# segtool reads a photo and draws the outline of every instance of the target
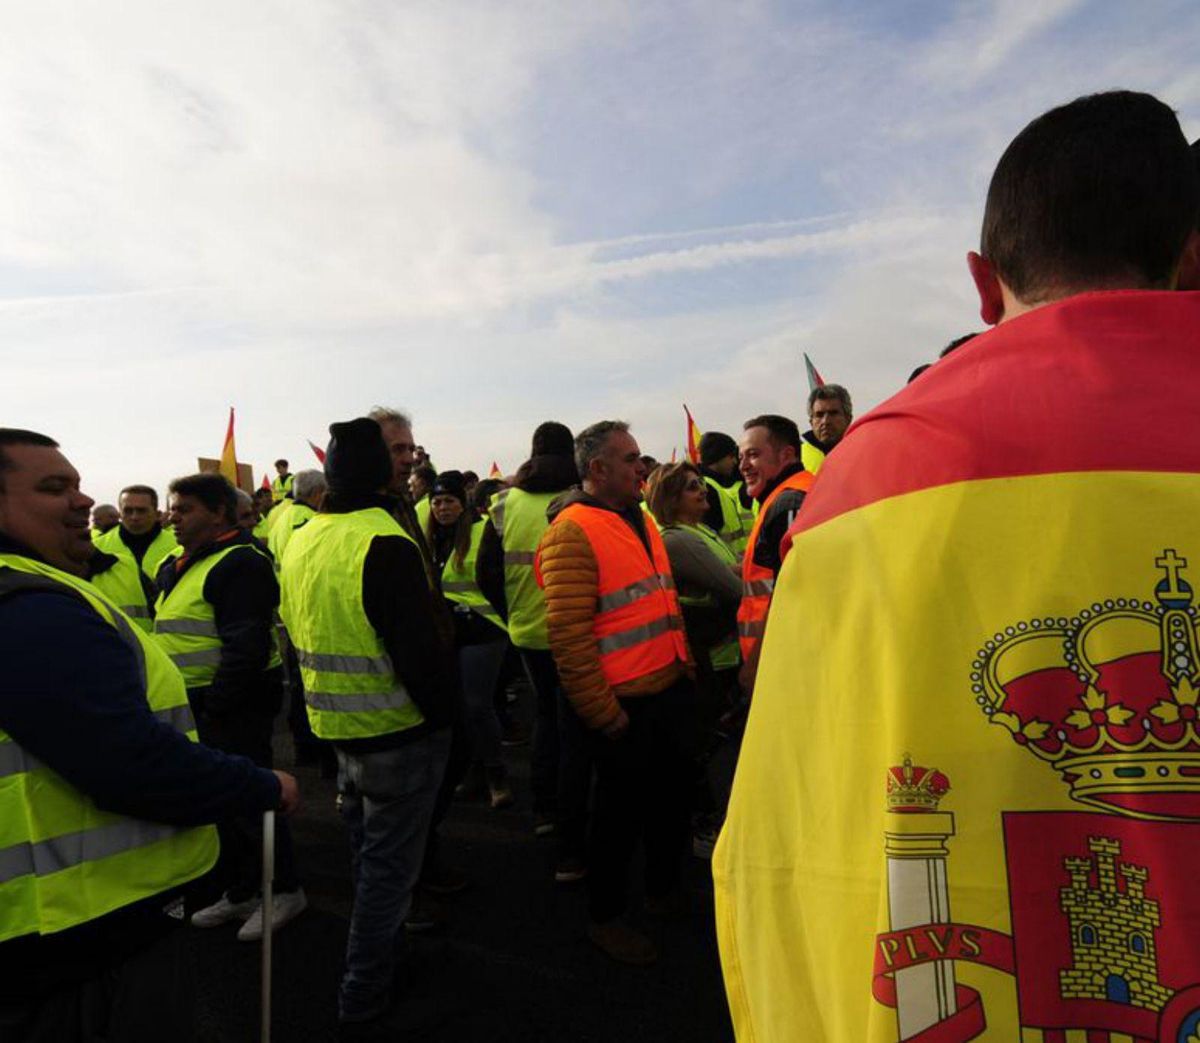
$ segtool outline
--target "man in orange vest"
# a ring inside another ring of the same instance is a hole
[[[647,910],[663,914],[683,908],[679,877],[689,831],[690,764],[684,737],[693,705],[690,658],[668,559],[656,527],[646,524],[639,500],[645,472],[638,445],[622,421],[603,421],[579,433],[574,448],[583,490],[566,493],[548,512],[551,522],[536,552],[535,574],[546,595],[548,638],[563,687],[575,713],[588,728],[598,778],[588,863],[589,937],[604,952],[619,962],[644,965],[657,959],[653,942],[624,922],[630,865],[639,836],[645,844]]]
[[[751,532],[743,560],[743,598],[738,614],[738,628],[743,664],[739,678],[743,690],[748,694],[752,691],[775,578],[781,564],[780,544],[801,506],[814,477],[801,467],[801,436],[795,422],[783,416],[768,414],[752,418],[745,423],[740,450],[740,468],[748,492],[759,505],[758,517]]]

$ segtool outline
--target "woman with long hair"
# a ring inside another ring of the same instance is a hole
[[[440,571],[442,592],[452,611],[462,687],[464,723],[473,763],[482,765],[492,808],[508,807],[514,800],[501,755],[501,733],[492,698],[507,648],[507,634],[500,614],[488,600],[475,582],[476,561],[485,523],[469,505],[461,472],[447,471],[436,476],[432,486],[426,534],[436,568]]]
[[[722,737],[719,721],[733,708],[740,660],[735,617],[742,597],[738,558],[717,533],[702,522],[708,507],[708,488],[697,467],[687,461],[660,466],[646,483],[646,504],[658,524],[674,577],[689,644],[697,664],[697,727],[692,746],[701,782],[697,790],[697,820],[692,849],[699,855],[709,855],[728,795],[728,771],[717,771],[713,760]]]

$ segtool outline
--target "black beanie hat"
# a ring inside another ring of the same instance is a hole
[[[546,421],[539,425],[533,434],[531,452],[531,456],[563,456],[574,459],[574,438],[570,430],[566,425],[553,421]]]
[[[467,496],[464,477],[460,471],[454,470],[440,472],[433,481],[430,494],[432,498],[441,495],[448,495],[453,496],[460,500],[464,506],[467,506]]]
[[[699,443],[700,460],[702,465],[709,466],[731,455],[738,457],[738,446],[732,437],[722,432],[710,431],[703,435]]]
[[[324,470],[330,492],[349,494],[373,494],[388,485],[392,476],[392,466],[389,452],[378,423],[370,418],[358,418],[350,421],[331,424],[329,430],[331,438],[326,451]]]

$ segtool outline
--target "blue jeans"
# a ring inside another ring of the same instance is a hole
[[[501,732],[494,702],[495,689],[508,647],[501,634],[501,640],[461,646],[458,651],[466,730],[473,760],[481,761],[487,768],[501,766]]]
[[[357,755],[338,750],[338,784],[342,799],[342,814],[349,830],[355,895],[346,954],[346,967],[339,993],[339,1017],[345,1021],[364,1021],[382,1013],[390,1003],[393,981],[396,940],[411,906],[412,891],[419,874],[435,798],[444,773],[450,742],[450,731],[443,729],[394,749]]]

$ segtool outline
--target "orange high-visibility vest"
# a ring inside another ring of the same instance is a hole
[[[775,500],[786,490],[809,491],[814,476],[806,471],[800,471],[781,482],[762,503],[749,537],[742,565],[743,595],[737,616],[739,641],[743,662],[747,662],[764,635],[769,606],[775,580],[774,573],[769,569],[755,564],[754,557],[761,526]]]
[[[628,522],[616,512],[575,503],[562,511],[552,525],[569,519],[582,529],[592,548],[598,569],[597,610],[593,619],[593,632],[598,648],[602,672],[609,686],[616,686],[663,669],[675,661],[689,661],[684,626],[666,551],[655,524],[644,524],[651,553]],[[538,585],[544,587],[539,556],[534,564]]]

